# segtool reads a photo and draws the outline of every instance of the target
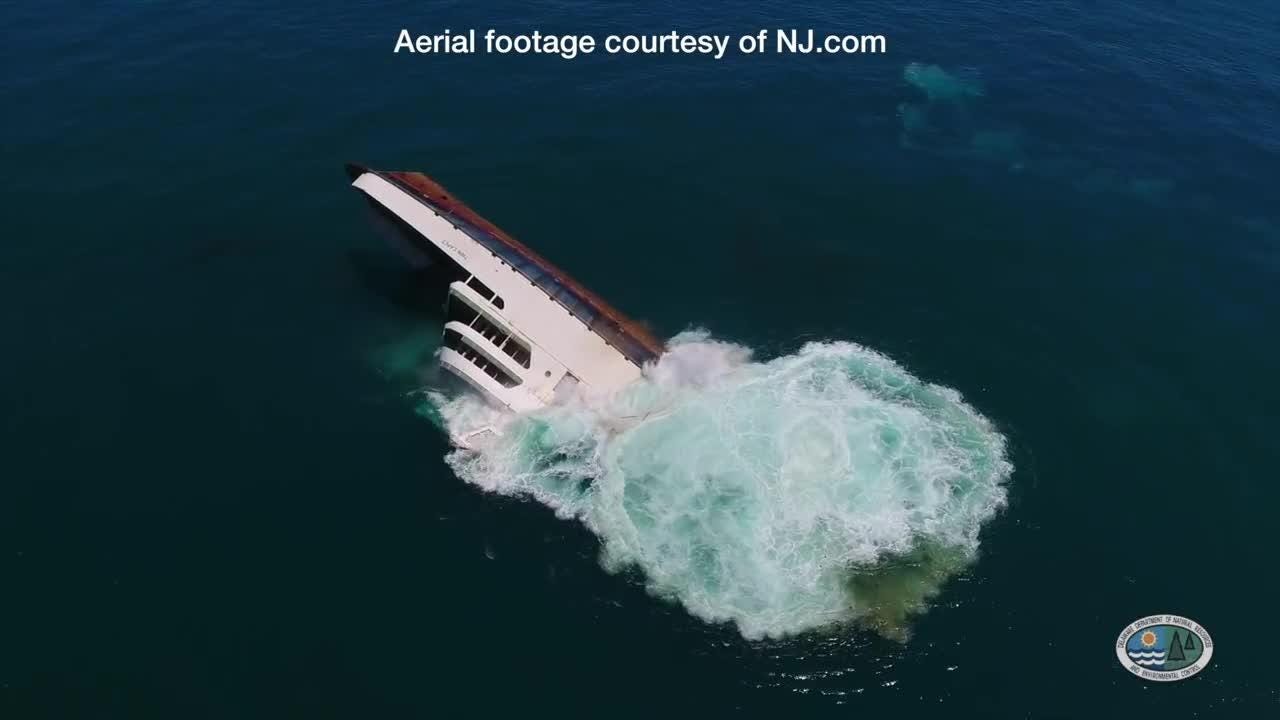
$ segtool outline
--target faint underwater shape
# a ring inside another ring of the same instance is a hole
[[[1090,194],[1119,193],[1125,192],[1129,186],[1127,182],[1114,169],[1102,167],[1093,167],[1074,181],[1074,185],[1077,190]]]
[[[1260,216],[1246,216],[1233,218],[1233,223],[1253,233],[1264,236],[1271,236],[1280,235],[1277,231],[1277,223],[1273,220]]]
[[[927,108],[922,104],[904,102],[898,105],[898,114],[901,120],[902,128],[899,138],[900,144],[904,149],[922,149],[924,145],[921,139],[926,138],[933,130],[928,115]]]
[[[982,97],[986,91],[981,81],[976,76],[976,71],[969,71],[963,76],[952,74],[937,65],[912,62],[905,66],[902,76],[906,82],[924,92],[929,101],[961,102],[973,98]]]
[[[1021,132],[1010,130],[979,130],[971,136],[969,148],[972,155],[984,160],[1006,165],[1012,170],[1020,171],[1027,165],[1023,147],[1023,140]]]
[[[1164,201],[1176,189],[1176,183],[1172,180],[1165,178],[1139,177],[1129,180],[1129,191],[1141,197],[1154,202]]]
[[[924,93],[926,99],[901,102],[896,109],[902,126],[899,138],[901,148],[952,158],[969,158],[1006,167],[1012,173],[1025,173],[1049,180],[1069,182],[1077,191],[1088,194],[1120,194],[1132,196],[1154,204],[1166,203],[1178,186],[1173,179],[1150,176],[1134,176],[1072,155],[1069,148],[1052,143],[1036,142],[1019,129],[997,126],[1010,124],[998,118],[989,118],[991,106],[970,101],[986,96],[986,89],[973,71],[966,74],[952,73],[936,65],[913,62],[905,66],[903,75],[906,82]]]
[[[433,357],[440,344],[440,326],[422,326],[401,335],[395,339],[374,349],[373,363],[380,373],[385,376],[413,380],[422,380],[424,372],[431,372],[434,367]]]
[[[907,149],[931,149],[935,151],[953,151],[968,144],[973,124],[968,101],[985,94],[980,82],[955,76],[935,65],[911,63],[904,68],[903,75],[906,82],[924,93],[925,99],[900,103],[897,109],[901,124],[900,144]]]
[[[929,131],[932,127],[929,118],[927,109],[924,105],[904,102],[898,105],[898,114],[901,119],[903,131],[909,134]]]

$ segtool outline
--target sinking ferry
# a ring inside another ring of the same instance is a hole
[[[611,393],[639,378],[644,365],[658,359],[664,347],[646,328],[622,314],[556,266],[478,214],[432,178],[417,172],[380,171],[350,164],[345,168],[353,186],[365,195],[370,205],[394,227],[398,244],[421,266],[443,267],[446,275],[445,322],[438,362],[493,403],[517,412],[532,411],[578,392]]]

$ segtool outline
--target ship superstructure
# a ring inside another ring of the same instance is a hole
[[[611,392],[638,378],[645,363],[658,359],[663,345],[650,333],[545,259],[479,215],[436,181],[421,173],[378,171],[348,164],[348,175],[377,211],[391,221],[404,248],[427,264],[445,263],[450,269],[443,342],[439,355],[440,364],[495,403],[518,412],[539,408],[575,391],[581,385],[594,392]]]

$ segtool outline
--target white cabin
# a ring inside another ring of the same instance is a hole
[[[517,412],[538,409],[575,390],[578,384],[593,392],[612,392],[639,378],[644,364],[657,359],[663,347],[648,331],[616,311],[572,278],[471,210],[435,181],[420,173],[384,172],[348,165],[353,186],[366,195],[375,208],[390,216],[407,241],[437,262],[452,263],[454,280],[448,287],[443,344],[438,356],[442,365],[493,402]]]

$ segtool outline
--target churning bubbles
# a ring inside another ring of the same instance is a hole
[[[891,636],[903,636],[907,621],[945,581],[975,558],[980,527],[1005,504],[1005,482],[1012,471],[1001,435],[951,389],[921,382],[885,356],[848,342],[809,343],[795,354],[755,363],[745,347],[714,341],[702,332],[675,337],[667,354],[637,383],[612,398],[583,398],[525,416],[502,415],[471,395],[432,398],[449,431],[460,434],[481,424],[498,423],[503,434],[479,450],[455,450],[446,458],[459,477],[487,491],[534,498],[565,518],[577,518],[599,536],[606,569],[639,568],[653,594],[679,602],[692,614],[709,622],[731,622],[747,638],[778,637],[860,620]]]

